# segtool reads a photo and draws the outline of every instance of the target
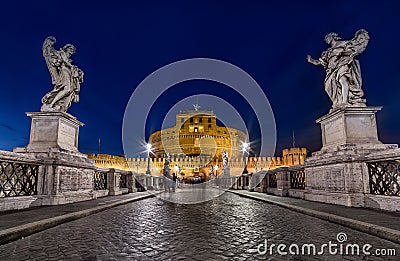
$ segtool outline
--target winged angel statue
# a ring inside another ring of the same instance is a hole
[[[75,53],[76,49],[72,44],[67,44],[58,51],[53,48],[56,40],[53,36],[49,36],[44,41],[42,49],[45,60],[50,73],[54,89],[46,94],[42,99],[42,104],[41,111],[57,111],[66,112],[73,102],[78,102],[79,100],[80,85],[83,81],[83,71],[76,66],[72,64],[71,56]]]
[[[223,167],[224,169],[228,167],[228,161],[229,155],[228,157],[228,152],[224,150],[222,150],[222,159]]]
[[[330,33],[326,35],[325,42],[332,46],[322,53],[321,57],[317,60],[312,59],[310,55],[307,56],[307,61],[315,65],[319,65],[324,67],[326,71],[326,75],[324,84],[326,91],[333,103],[333,109],[350,106],[358,106],[365,107],[366,100],[363,99],[364,93],[362,89],[362,81],[359,61],[355,59],[355,56],[359,55],[365,50],[370,38],[368,32],[363,29],[356,31],[354,38],[350,40],[341,40],[337,33]]]

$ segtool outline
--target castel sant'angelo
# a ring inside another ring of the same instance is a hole
[[[214,175],[219,175],[222,170],[222,151],[228,151],[230,172],[232,176],[240,175],[244,167],[244,158],[240,147],[242,143],[247,140],[246,135],[243,131],[223,126],[218,126],[217,117],[213,111],[201,110],[195,107],[195,110],[182,111],[176,115],[176,121],[175,126],[152,133],[149,138],[149,143],[152,147],[151,160],[151,171],[153,175],[161,175],[165,160],[164,157],[165,152],[168,152],[171,158],[170,166],[173,172],[178,172],[187,179],[198,177],[207,180],[213,166],[214,171]],[[282,150],[282,157],[246,157],[246,163],[248,172],[250,173],[262,170],[271,169],[284,166],[292,166],[304,163],[307,152],[306,148],[291,148]],[[95,161],[95,164],[100,167],[113,168],[125,170],[129,170],[139,173],[145,173],[147,168],[147,158],[127,158],[103,154],[89,154],[89,158]]]
[[[246,134],[239,130],[217,125],[217,118],[213,111],[187,110],[189,111],[182,111],[176,115],[176,126],[155,132],[150,135],[149,142],[153,148],[154,157],[163,157],[164,152],[168,152],[172,157],[181,158],[186,156],[191,157],[212,157],[214,161],[221,160],[221,156],[222,150],[227,151],[231,157],[236,157],[240,156],[240,143],[246,141]]]

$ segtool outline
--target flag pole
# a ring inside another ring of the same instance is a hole
[[[100,154],[101,140],[99,136],[98,141],[98,156]]]

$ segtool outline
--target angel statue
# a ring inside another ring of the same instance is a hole
[[[211,165],[209,170],[209,174],[212,175],[214,175],[214,169],[215,171],[214,165]]]
[[[171,157],[169,153],[170,152],[164,152],[164,155],[165,161],[164,165],[169,165],[171,161]]]
[[[354,58],[365,50],[370,38],[368,32],[363,29],[356,31],[354,38],[350,40],[341,40],[337,33],[330,33],[325,36],[325,42],[332,46],[322,53],[321,57],[317,60],[314,60],[309,54],[307,57],[307,61],[315,65],[319,65],[324,67],[326,71],[326,75],[324,83],[326,91],[333,103],[332,109],[350,106],[357,106],[366,107],[366,100],[363,99],[364,93],[362,89],[362,81],[359,61]]]
[[[222,150],[222,159],[223,167],[224,169],[228,167],[228,152],[224,150]]]
[[[54,89],[46,94],[42,99],[42,104],[41,111],[57,111],[66,112],[71,105],[72,102],[78,102],[79,100],[80,85],[83,81],[83,71],[76,66],[72,64],[71,56],[75,53],[76,49],[72,44],[67,44],[58,51],[53,48],[56,40],[53,36],[49,36],[44,41],[42,49],[45,60],[50,73]]]

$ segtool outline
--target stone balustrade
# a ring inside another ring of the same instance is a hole
[[[19,154],[5,151],[0,151],[0,210],[22,209],[30,206],[35,200],[34,196],[38,194],[38,187],[39,172],[39,168],[43,168],[43,162],[39,162],[35,158],[28,155]]]
[[[20,209],[32,206],[70,203],[67,200],[63,201],[49,200],[70,193],[82,193],[82,187],[85,193],[89,195],[91,199],[111,195],[118,195],[131,192],[147,190],[162,190],[165,182],[162,177],[109,168],[103,168],[92,165],[84,165],[76,162],[60,161],[52,160],[48,157],[39,157],[28,154],[0,151],[0,210]],[[396,150],[389,152],[373,154],[348,160],[357,162],[359,173],[353,172],[355,176],[362,177],[357,181],[362,192],[357,191],[357,202],[361,202],[356,206],[398,211],[400,204],[400,153]],[[219,187],[230,187],[234,189],[244,189],[281,196],[286,196],[307,199],[310,194],[315,195],[315,179],[311,181],[306,168],[315,168],[312,162],[306,164],[288,167],[284,167],[247,174],[243,174],[237,177],[226,177],[218,176],[215,181]],[[326,184],[330,179],[318,180],[319,186],[326,191],[340,195],[352,190],[351,182],[347,181],[348,187],[330,187]],[[78,167],[83,167],[93,173],[91,180],[84,178],[64,170]],[[60,172],[56,171],[56,167],[61,168]],[[341,177],[336,175],[329,178],[337,178]]]
[[[397,150],[393,150],[392,153],[381,153],[373,154],[355,159],[360,166],[359,172],[353,172],[354,177],[359,176],[360,178],[357,184],[359,183],[362,191],[357,193],[359,204],[354,206],[382,209],[392,211],[400,211],[400,154]],[[234,183],[231,189],[243,189],[281,196],[286,196],[307,199],[310,193],[316,194],[311,191],[316,181],[309,182],[306,169],[311,166],[304,164],[290,167],[283,167],[271,170],[248,174],[244,174],[238,177],[232,177]],[[348,187],[329,187],[327,183],[328,179],[317,181],[321,188],[332,193],[336,193],[339,196],[355,189],[350,187],[352,183],[348,181]],[[341,177],[336,175],[329,178],[336,179]]]
[[[267,193],[280,196],[287,196],[300,198],[304,198],[305,186],[306,186],[305,179],[304,165],[296,165],[298,166],[284,167],[266,171],[261,171],[254,173],[248,174],[244,174],[239,177],[231,177],[237,181],[232,187],[232,189],[244,189],[263,193]]]
[[[0,211],[28,208],[33,206],[62,204],[112,195],[117,195],[139,191],[144,191],[146,188],[159,190],[161,186],[160,177],[109,168],[103,168],[95,166],[86,162],[72,161],[62,161],[49,157],[43,157],[25,153],[20,153],[4,151],[0,151]],[[85,175],[81,175],[83,171]]]

